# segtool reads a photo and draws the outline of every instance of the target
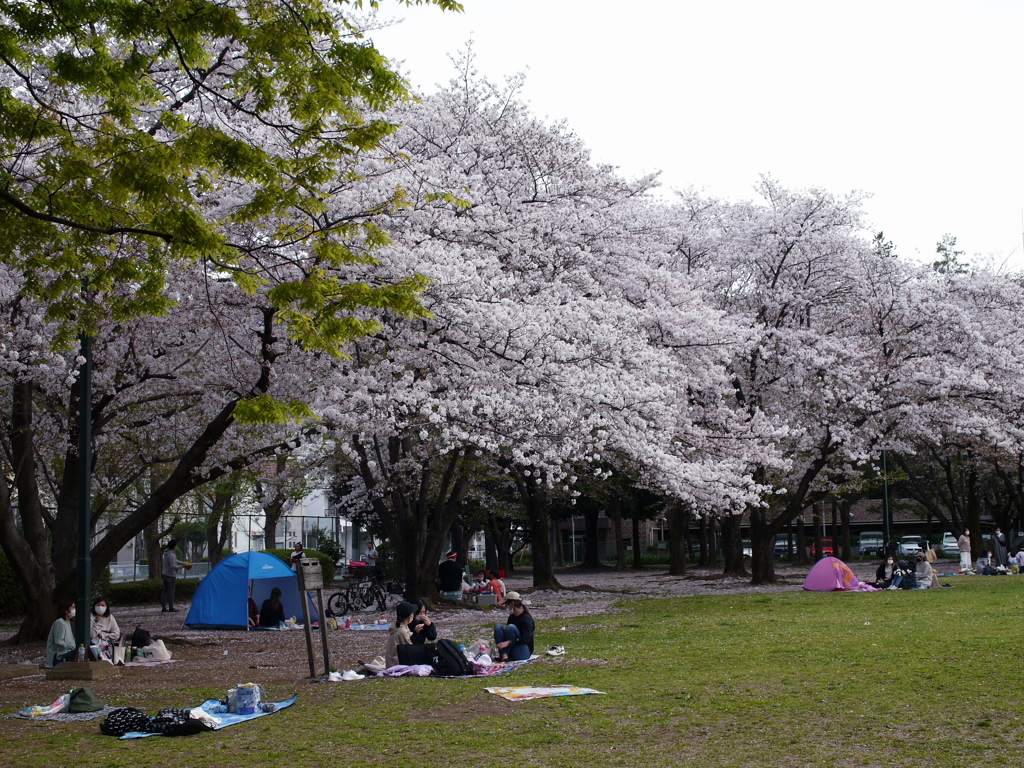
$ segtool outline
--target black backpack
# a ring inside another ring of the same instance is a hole
[[[439,639],[436,645],[436,659],[433,663],[435,674],[442,676],[462,676],[473,675],[474,671],[467,658],[457,645],[451,639]]]
[[[399,645],[396,647],[397,655],[399,664],[410,666],[417,665],[425,665],[434,666],[437,656],[436,646],[432,643],[423,643],[425,644]]]

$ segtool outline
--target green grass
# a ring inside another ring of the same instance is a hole
[[[274,716],[216,733],[187,738],[119,742],[99,734],[95,724],[41,727],[3,720],[7,763],[22,766],[82,765],[111,766],[138,762],[199,767],[345,764],[453,766],[481,766],[513,761],[519,765],[601,768],[608,766],[922,766],[1011,765],[1024,736],[1010,690],[1014,690],[1022,652],[1016,625],[1024,602],[1024,579],[1012,578],[954,578],[955,589],[861,594],[813,593],[742,594],[645,601],[604,615],[539,622],[538,649],[562,643],[568,655],[535,663],[504,677],[466,680],[403,679],[305,687],[296,706]],[[486,686],[571,683],[596,688],[607,695],[508,703],[483,691]],[[196,702],[215,692],[197,686],[192,693]],[[154,706],[167,693],[153,692]]]

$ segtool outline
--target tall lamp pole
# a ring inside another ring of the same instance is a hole
[[[78,478],[78,540],[76,614],[75,633],[79,645],[90,646],[90,602],[92,581],[91,566],[91,482],[92,445],[91,400],[92,337],[83,333],[80,338],[82,362],[79,371],[79,455]]]
[[[883,449],[881,453],[883,478],[883,536],[886,547],[891,539],[890,535],[891,531],[887,475],[887,453]]]

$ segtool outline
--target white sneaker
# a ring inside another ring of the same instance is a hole
[[[357,673],[353,670],[347,670],[342,673],[342,680],[347,681],[363,680],[365,676]]]
[[[546,653],[547,655],[552,656],[561,656],[565,654],[565,648],[559,645],[551,647]]]

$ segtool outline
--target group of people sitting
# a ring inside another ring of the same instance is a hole
[[[497,624],[494,628],[495,661],[519,661],[529,659],[534,649],[535,623],[519,592],[511,591],[504,595],[504,603],[510,612],[504,624]],[[385,665],[389,668],[401,664],[399,646],[424,646],[437,640],[437,629],[428,614],[427,604],[422,598],[414,602],[400,602],[396,608],[396,622],[389,627],[385,655]]]
[[[103,659],[112,660],[112,648],[121,641],[121,631],[105,597],[99,596],[92,600],[90,620],[90,647],[87,653],[87,657],[98,660]],[[50,669],[61,662],[74,660],[76,654],[77,646],[72,622],[76,615],[76,606],[73,600],[64,600],[59,607],[59,615],[51,627],[47,640],[45,666]]]
[[[494,593],[497,597],[496,601],[499,606],[504,604],[506,588],[498,573],[490,569],[482,569],[475,572],[473,581],[469,582],[463,568],[458,562],[458,553],[450,550],[438,567],[436,582],[440,595],[445,598],[455,600],[462,599],[471,600],[480,594]]]
[[[892,555],[887,555],[876,571],[876,579],[871,585],[880,589],[923,589],[940,586],[938,580],[937,574],[933,568],[927,552],[922,551],[917,554],[913,561],[902,559],[898,560]]]

